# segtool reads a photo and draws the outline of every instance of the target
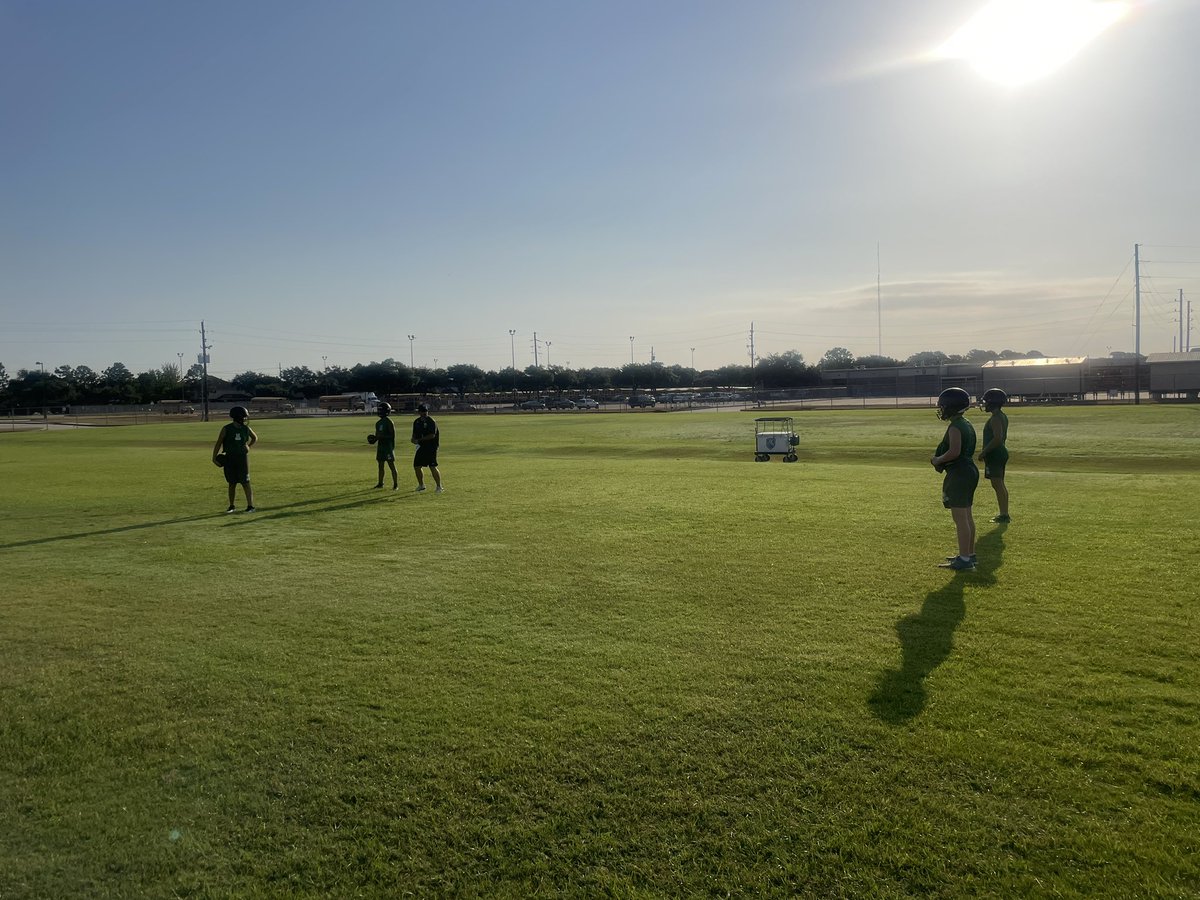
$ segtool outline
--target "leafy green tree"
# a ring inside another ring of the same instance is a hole
[[[545,391],[550,388],[552,381],[552,373],[547,369],[543,367],[530,365],[524,370],[523,389],[541,392]]]
[[[708,382],[713,389],[750,386],[752,377],[752,372],[749,365],[730,364],[706,373],[710,377]]]
[[[586,392],[611,390],[619,380],[619,373],[616,369],[605,367],[594,367],[577,370],[577,377],[582,390]]]
[[[914,367],[925,367],[941,365],[949,361],[949,357],[944,353],[940,351],[921,351],[912,355],[904,361],[904,365]]]
[[[0,365],[0,398],[7,398],[10,380],[7,371],[1,362]]]
[[[766,389],[790,388],[819,381],[819,376],[808,366],[804,363],[802,354],[794,350],[789,350],[779,354],[769,355],[759,360],[755,368],[755,376],[758,383]]]
[[[119,403],[138,403],[138,389],[134,375],[123,363],[116,362],[101,372],[101,388],[108,401]]]
[[[379,394],[389,394],[410,392],[413,381],[413,374],[409,368],[389,357],[381,362],[372,362],[366,365],[355,366],[350,371],[350,376],[347,383],[349,390],[358,392],[373,391]]]
[[[198,402],[201,397],[201,383],[203,379],[203,367],[198,362],[189,368],[183,379],[186,397]]]
[[[853,367],[854,362],[854,356],[849,350],[843,347],[835,347],[826,351],[818,365],[822,369],[841,369]]]
[[[453,380],[454,385],[459,392],[478,392],[488,389],[488,380],[486,374],[479,367],[468,364],[456,364],[447,367],[447,376]]]
[[[854,366],[861,368],[885,368],[898,367],[901,365],[900,361],[890,357],[875,355],[868,355],[854,359]]]
[[[247,371],[236,375],[229,381],[234,389],[256,396],[262,396],[256,392],[260,385],[276,380],[265,374],[247,370]]]

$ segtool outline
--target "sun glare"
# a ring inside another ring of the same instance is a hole
[[[1090,42],[1129,11],[1130,4],[1125,2],[1096,2],[1092,0],[992,0],[938,49],[937,55],[942,58],[965,60],[983,77],[1007,86],[1019,86],[1046,76],[1063,66]]]

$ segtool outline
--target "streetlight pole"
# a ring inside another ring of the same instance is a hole
[[[634,352],[634,341],[635,339],[633,335],[629,337],[631,348],[631,364],[635,363]]]
[[[415,370],[414,358],[413,353],[413,342],[415,339],[415,335],[409,334],[407,336],[410,343],[410,369]]]
[[[185,400],[184,391],[184,375],[182,363],[183,356],[183,352],[177,352],[177,356],[179,361],[180,398],[181,402]]]
[[[42,411],[44,421],[48,420],[46,404],[46,392],[45,373],[44,364],[40,361],[35,362],[39,366],[40,372],[40,388],[41,398],[43,402]]]
[[[512,366],[514,382],[513,383],[514,403],[516,402],[517,392],[517,373],[515,365],[515,329],[509,329],[510,339],[510,343],[512,355]]]

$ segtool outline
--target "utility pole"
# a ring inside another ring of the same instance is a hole
[[[176,352],[179,359],[179,369],[180,391],[180,400],[185,401],[184,390],[184,372],[182,362],[184,354],[181,352]]]
[[[629,337],[631,349],[631,365],[635,363],[634,350],[634,335]]]
[[[1140,315],[1141,309],[1140,274],[1140,246],[1135,242],[1134,249],[1135,289],[1135,354],[1134,367],[1135,405],[1140,405]]]
[[[534,364],[535,370],[539,365],[538,340],[536,331],[533,334],[533,347],[535,362],[534,360]]]
[[[208,369],[209,356],[207,351],[212,348],[207,343],[206,337],[205,324],[202,319],[201,326],[201,352],[198,360],[202,367],[202,374],[201,385],[203,402],[202,413],[202,421],[209,422],[209,408]]]
[[[1179,288],[1179,351],[1183,353],[1184,324],[1183,319],[1184,305],[1183,290]]]
[[[754,339],[754,323],[752,320],[750,328],[749,349],[751,376],[751,384],[750,386],[753,390],[754,384],[755,352]]]
[[[517,373],[515,363],[515,339],[516,329],[509,329],[510,339],[510,344],[512,355],[512,366],[514,382],[513,383],[514,402],[515,404],[517,393]]]
[[[1192,308],[1191,301],[1187,300],[1187,328],[1186,332],[1187,336],[1187,351],[1190,352],[1192,348],[1191,340],[1192,322]]]

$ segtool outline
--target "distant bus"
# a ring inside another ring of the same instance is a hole
[[[391,394],[386,398],[396,412],[415,412],[418,405],[424,402],[431,410],[438,411],[442,406],[440,398],[421,393],[406,393],[402,394]]]
[[[321,396],[318,400],[318,408],[328,411],[365,411],[367,404],[366,399],[360,393],[346,393],[342,394]]]
[[[250,409],[253,411],[264,412],[294,412],[295,407],[290,401],[285,398],[277,397],[254,397],[249,402]]]

